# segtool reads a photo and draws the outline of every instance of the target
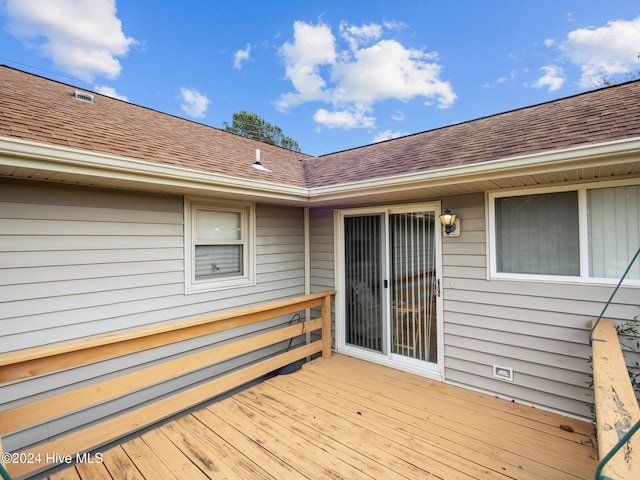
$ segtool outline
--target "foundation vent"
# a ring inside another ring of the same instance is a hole
[[[94,102],[94,96],[88,93],[76,90],[73,94],[73,98],[80,101],[93,104]]]
[[[498,379],[512,382],[514,378],[513,375],[513,369],[509,367],[500,366],[493,364],[493,377]]]

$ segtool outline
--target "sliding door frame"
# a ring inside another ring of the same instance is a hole
[[[391,353],[389,349],[380,353],[348,344],[346,334],[345,249],[345,236],[344,221],[345,217],[357,215],[383,215],[382,235],[384,240],[384,253],[383,251],[385,279],[389,280],[391,268],[390,262],[389,219],[390,214],[430,211],[435,211],[435,220],[434,231],[436,280],[442,284],[442,230],[437,217],[441,210],[441,203],[437,201],[418,203],[385,205],[372,207],[341,209],[334,212],[335,270],[336,294],[335,317],[335,348],[337,352],[412,373],[444,381],[444,348],[442,294],[436,296],[437,347],[437,362],[433,363],[415,360]],[[386,288],[382,301],[383,315],[386,320],[391,318],[390,289]],[[386,333],[384,337],[390,339],[391,329],[389,321],[385,321]]]

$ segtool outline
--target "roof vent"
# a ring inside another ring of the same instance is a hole
[[[74,98],[80,101],[93,104],[94,102],[94,96],[88,93],[83,92],[76,90],[73,94],[73,98]]]
[[[256,159],[254,163],[253,162],[253,166],[255,169],[267,172],[271,172],[272,171],[263,166],[260,160],[260,150],[256,148]]]

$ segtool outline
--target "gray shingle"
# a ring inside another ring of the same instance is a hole
[[[0,135],[147,161],[247,179],[264,180],[285,185],[317,187],[428,171],[629,138],[640,137],[640,81],[630,82],[467,122],[315,158],[252,140],[207,126],[94,93],[95,104],[84,103],[72,98],[75,87],[6,67],[0,66]],[[261,161],[271,172],[258,171],[252,167],[256,149],[261,149]]]

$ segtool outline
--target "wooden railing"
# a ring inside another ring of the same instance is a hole
[[[266,320],[321,306],[321,316],[303,323],[283,327],[241,339],[101,382],[0,412],[0,437],[27,427],[49,421],[59,416],[83,409],[208,366],[315,331],[321,331],[321,339],[286,351],[247,366],[157,401],[20,452],[4,452],[0,441],[3,465],[12,477],[22,476],[77,457],[100,446],[143,428],[306,357],[322,352],[322,357],[331,357],[331,300],[336,291],[327,291],[213,314],[195,319],[11,352],[0,355],[0,384],[17,381],[65,369],[138,352]]]
[[[614,323],[609,320],[600,320],[595,326],[592,343],[593,357],[594,397],[596,412],[596,423],[599,458],[601,462],[596,473],[596,479],[635,480],[640,479],[640,431],[633,433],[632,429],[640,424],[640,409],[629,376]],[[615,454],[611,454],[620,441],[621,446]],[[632,434],[628,440],[621,442],[627,434]]]

